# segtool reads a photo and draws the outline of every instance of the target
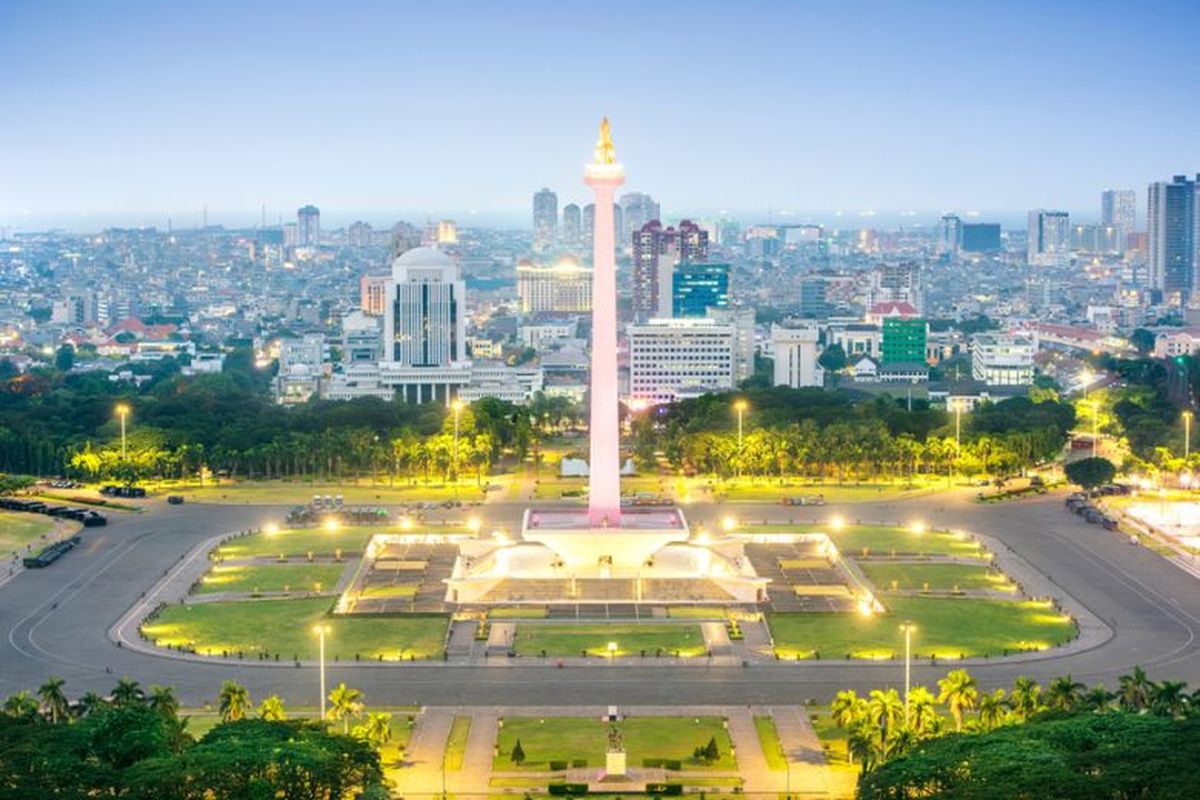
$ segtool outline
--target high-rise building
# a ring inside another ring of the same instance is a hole
[[[582,241],[582,216],[580,207],[573,202],[563,207],[562,214],[561,241],[565,246],[573,248],[579,247]]]
[[[595,209],[594,203],[589,203],[582,208],[582,234],[584,249],[591,249],[594,241]],[[620,207],[614,203],[613,205],[614,237],[619,237],[622,229],[622,215]]]
[[[456,264],[448,255],[434,248],[421,247],[410,250],[394,261],[387,295],[388,307],[384,316],[384,360],[403,367],[438,367],[465,360],[465,287]]]
[[[544,188],[533,195],[533,245],[536,250],[540,250],[553,246],[556,240],[558,212],[557,195],[548,188]]]
[[[297,223],[285,223],[282,229],[282,243],[284,248],[294,248],[301,245],[301,239],[299,227]]]
[[[621,196],[619,203],[622,214],[622,224],[618,228],[620,235],[619,241],[628,242],[633,233],[639,230],[650,221],[661,219],[659,204],[649,195],[637,192],[631,192]]]
[[[821,319],[827,317],[829,312],[827,302],[827,285],[825,279],[817,276],[811,276],[800,279],[800,316],[807,319]]]
[[[1136,192],[1132,189],[1104,189],[1101,195],[1101,225],[1108,226],[1115,226],[1121,230],[1121,250],[1125,248],[1124,237],[1136,231]]]
[[[1171,182],[1157,182],[1150,184],[1148,192],[1147,230],[1148,260],[1151,288],[1163,294],[1163,299],[1169,302],[1186,302],[1198,283],[1197,274],[1200,269],[1200,173],[1195,180],[1189,180],[1186,175],[1176,175]]]
[[[371,226],[367,223],[363,221],[356,221],[347,228],[346,239],[347,243],[350,247],[359,249],[368,247],[372,244],[373,236],[373,231]]]
[[[436,232],[436,243],[439,245],[452,245],[458,243],[457,227],[455,222],[451,220],[442,220],[437,223]]]
[[[658,220],[652,220],[639,228],[632,236],[633,269],[632,276],[633,311],[638,318],[643,320],[655,316],[665,317],[673,314],[671,296],[673,284],[672,275],[676,263],[701,262],[708,258],[708,233],[689,220],[682,220],[677,230],[673,227],[664,228]]]
[[[576,258],[564,257],[551,266],[538,266],[532,260],[524,259],[517,264],[517,285],[520,308],[523,313],[551,312],[572,313],[590,312],[592,307],[592,271],[580,265]]]
[[[954,214],[945,214],[940,218],[937,237],[936,247],[938,255],[957,255],[962,245],[963,224],[960,218]]]
[[[796,388],[823,386],[825,373],[818,363],[820,354],[819,343],[819,327],[814,323],[784,325],[772,324],[770,338],[774,364],[774,385]]]
[[[883,364],[907,363],[912,364],[924,364],[926,360],[926,345],[928,326],[925,318],[894,316],[882,319],[881,360]]]
[[[672,301],[671,316],[676,318],[703,317],[708,315],[708,309],[728,307],[730,291],[730,264],[700,263],[682,261],[672,271],[671,294]]]
[[[1001,226],[997,223],[964,223],[962,227],[962,239],[961,248],[963,252],[983,253],[998,252],[1002,249],[1001,232]]]
[[[365,314],[373,316],[382,316],[386,313],[388,301],[388,284],[391,279],[391,275],[364,275],[360,280],[360,308]]]
[[[1113,254],[1122,252],[1124,248],[1122,228],[1115,225],[1076,224],[1071,227],[1071,247],[1074,251],[1092,254]]]
[[[315,206],[310,204],[299,208],[297,212],[298,246],[303,247],[318,247],[320,243],[320,210]]]
[[[871,273],[865,304],[869,314],[877,305],[885,303],[902,303],[911,306],[910,314],[922,314],[924,307],[924,289],[921,277],[920,264],[911,261],[907,262],[879,264]]]
[[[753,375],[755,367],[755,336],[756,314],[754,307],[742,306],[731,306],[722,308],[711,307],[707,309],[707,316],[722,325],[731,325],[734,329],[734,382],[739,385]]]
[[[734,350],[735,328],[712,319],[655,319],[643,324],[633,324],[628,329],[630,353],[630,398],[658,404],[734,388]]]
[[[1030,266],[1065,266],[1070,261],[1070,222],[1068,212],[1042,209],[1029,212],[1028,221],[1027,259]]]

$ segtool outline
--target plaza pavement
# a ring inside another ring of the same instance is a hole
[[[84,544],[48,569],[21,572],[0,587],[0,695],[36,686],[52,675],[66,678],[68,694],[109,690],[120,676],[175,686],[184,703],[211,701],[223,680],[234,678],[244,683],[255,697],[278,692],[288,703],[313,705],[317,698],[316,669],[247,661],[236,665],[168,658],[117,646],[108,636],[113,626],[160,578],[194,548],[221,532],[255,527],[284,515],[286,507],[187,504],[176,508],[155,501],[140,515],[112,513],[109,527],[84,531]],[[838,512],[850,520],[907,522],[919,518],[934,526],[967,529],[993,539],[998,553],[1010,548],[1049,584],[1054,584],[1113,633],[1091,646],[1052,650],[1033,660],[994,660],[970,666],[984,687],[1008,684],[1022,673],[1043,681],[1067,673],[1084,682],[1114,685],[1118,676],[1141,664],[1154,679],[1181,679],[1200,685],[1200,581],[1145,548],[1130,546],[1127,537],[1088,524],[1063,510],[1061,494],[984,506],[957,492],[909,500],[797,510],[774,505],[688,506],[691,520],[711,524],[728,512],[747,520],[818,521]],[[330,684],[344,681],[365,691],[368,703],[447,706],[615,704],[626,705],[776,705],[828,699],[839,689],[896,686],[903,680],[899,663],[731,663],[735,659],[693,659],[689,664],[646,666],[635,663],[541,666],[526,660],[521,668],[497,669],[490,665],[329,665]],[[489,523],[516,528],[524,503],[494,503],[484,508]],[[946,672],[945,665],[914,664],[914,683],[930,684]]]

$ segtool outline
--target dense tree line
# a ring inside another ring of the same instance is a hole
[[[261,375],[235,353],[222,374],[185,377],[169,364],[161,364],[136,390],[129,382],[113,382],[103,373],[69,374],[46,369],[0,378],[0,471],[36,475],[60,475],[131,482],[148,477],[190,477],[203,469],[236,477],[341,478],[360,476],[418,479],[447,478],[456,470],[481,477],[507,452],[520,459],[549,431],[575,422],[579,410],[561,398],[538,397],[529,407],[520,407],[489,397],[460,412],[456,452],[453,413],[442,404],[410,404],[366,398],[343,402],[314,400],[291,408],[272,403]],[[117,404],[129,406],[127,451],[122,457]]]
[[[872,691],[864,698],[853,691],[839,692],[830,707],[831,721],[846,730],[848,756],[863,769],[858,796],[866,800],[930,797],[1061,797],[1066,798],[1185,797],[1181,794],[1145,794],[1152,771],[1095,770],[1097,754],[1123,764],[1140,750],[1129,743],[1143,737],[1156,740],[1142,754],[1159,751],[1159,759],[1173,744],[1200,733],[1200,692],[1189,693],[1184,681],[1152,681],[1140,667],[1120,678],[1114,692],[1101,685],[1089,687],[1065,675],[1043,687],[1028,677],[1018,677],[1010,689],[983,690],[966,669],[953,670],[937,683],[936,692],[919,685],[910,690],[907,710],[902,696],[894,689]],[[1023,783],[1020,788],[998,778],[1019,764],[1021,747],[1050,784]],[[1180,758],[1195,758],[1200,744],[1194,742]],[[1064,721],[1064,728],[1042,727],[1053,721]]]
[[[654,409],[632,420],[636,456],[646,466],[661,454],[676,469],[726,478],[737,474],[757,476],[801,475],[845,479],[947,472],[1011,474],[1058,455],[1074,423],[1074,408],[1047,394],[1034,399],[1019,397],[981,406],[961,419],[961,441],[955,441],[955,416],[921,401],[884,397],[860,399],[845,391],[747,386],[745,392],[713,394]],[[738,446],[736,402],[746,402],[742,440]]]
[[[384,798],[388,796],[378,754],[380,730],[391,727],[384,714],[349,734],[332,732],[316,721],[288,720],[278,697],[266,699],[255,714],[245,689],[234,683],[226,683],[217,699],[223,721],[197,740],[187,731],[188,719],[179,717],[179,704],[170,688],[155,686],[147,693],[134,681],[122,679],[107,698],[90,693],[70,703],[59,679],[50,679],[34,694],[22,691],[6,699],[0,717],[0,798],[64,797],[122,797],[134,800],[238,800],[269,797],[285,800],[341,800],[345,798]],[[348,713],[346,702],[333,707]],[[356,713],[361,712],[361,694]]]

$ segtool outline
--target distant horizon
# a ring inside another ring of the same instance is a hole
[[[662,220],[672,222],[682,219],[710,222],[729,218],[743,225],[772,225],[818,224],[830,230],[871,228],[885,230],[934,227],[943,214],[956,213],[965,222],[999,223],[1004,230],[1025,230],[1029,210],[885,210],[871,211],[774,209],[770,210],[694,208],[677,212],[663,208]],[[204,212],[199,209],[177,212],[56,212],[21,215],[0,215],[0,227],[16,235],[61,232],[74,235],[88,235],[115,228],[168,230],[185,231],[200,230]],[[310,202],[320,209],[322,231],[343,229],[360,220],[377,229],[385,229],[404,221],[417,227],[442,220],[451,220],[461,227],[476,227],[509,230],[530,229],[532,224],[532,210],[518,210],[346,210],[322,207],[317,201],[305,201],[281,216],[283,224],[296,222],[296,209]],[[261,211],[208,209],[208,225],[233,230],[250,230],[262,227]],[[1094,224],[1100,221],[1098,193],[1096,207],[1088,210],[1056,209],[1068,212],[1073,223]],[[267,210],[266,228],[276,228],[280,223],[280,215]],[[1138,225],[1144,225],[1144,203],[1139,202]]]

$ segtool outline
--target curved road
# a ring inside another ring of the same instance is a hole
[[[193,505],[170,507],[155,502],[146,515],[110,515],[110,526],[84,532],[84,544],[49,569],[24,571],[0,586],[0,696],[38,685],[51,674],[66,678],[69,694],[108,690],[124,674],[144,684],[172,684],[185,704],[212,700],[224,679],[237,678],[256,696],[276,692],[292,704],[316,705],[316,669],[251,662],[238,666],[163,658],[117,648],[107,637],[107,630],[173,565],[194,546],[219,532],[254,527],[281,514],[284,507]],[[1087,524],[1062,509],[1062,495],[988,506],[975,505],[962,495],[946,494],[901,502],[828,507],[817,514],[901,522],[921,518],[937,526],[971,529],[1004,543],[1106,623],[1115,635],[1092,649],[1019,663],[998,661],[969,667],[984,686],[1009,684],[1020,673],[1045,681],[1068,672],[1077,680],[1115,685],[1118,676],[1142,664],[1154,679],[1175,678],[1200,684],[1200,582],[1144,548],[1130,546],[1124,537]],[[826,699],[841,688],[865,689],[902,682],[902,666],[896,662],[847,665],[815,662],[765,664],[742,668],[697,665],[644,667],[618,663],[558,669],[537,664],[471,666],[432,664],[378,666],[328,665],[329,681],[350,681],[376,703],[444,705],[569,705],[578,704],[696,705],[797,703],[809,698]],[[725,509],[747,519],[813,519],[813,513],[774,506],[739,505]],[[514,525],[520,506],[496,505],[487,507],[488,520]],[[948,669],[914,663],[913,682],[931,684]],[[689,507],[693,522],[717,518],[717,507]]]

